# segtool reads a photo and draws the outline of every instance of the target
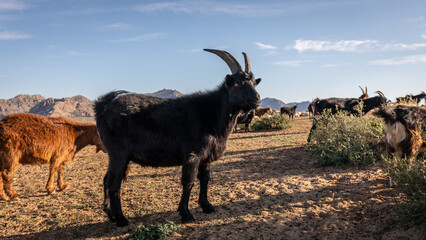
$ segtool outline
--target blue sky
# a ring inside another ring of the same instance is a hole
[[[223,49],[231,53],[243,65],[243,51],[249,55],[255,77],[263,78],[258,90],[262,98],[271,97],[287,102],[311,100],[316,97],[357,97],[362,94],[358,86],[367,86],[371,96],[375,90],[381,90],[391,100],[409,93],[417,94],[426,90],[426,1],[406,0],[324,0],[299,1],[209,0],[157,1],[113,0],[0,0],[0,98],[6,99],[21,94],[40,94],[46,97],[69,97],[80,94],[92,99],[109,91],[121,89],[142,93],[153,92],[166,88],[188,93],[215,88],[230,71],[225,63],[215,55],[201,50],[205,48]]]

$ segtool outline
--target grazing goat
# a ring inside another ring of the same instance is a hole
[[[294,115],[296,114],[297,103],[295,106],[289,107],[285,107],[285,106],[280,109],[281,114],[286,114],[292,119],[294,119]]]
[[[386,123],[386,151],[387,155],[394,153],[399,153],[409,158],[417,153],[426,151],[426,143],[424,143],[421,136],[421,132],[426,130],[426,108],[422,107],[403,105],[397,105],[394,109],[388,108],[381,109],[373,113],[375,115],[384,119]]]
[[[259,118],[266,114],[268,111],[272,111],[273,110],[269,107],[265,108],[259,108],[255,109],[255,116],[259,117]]]
[[[72,160],[76,152],[88,145],[96,145],[98,153],[99,150],[105,151],[95,124],[78,122],[64,117],[48,117],[32,114],[25,113],[18,114],[8,115],[0,121],[0,198],[4,200],[8,200],[8,196],[12,199],[17,199],[18,197],[13,188],[13,174],[19,164],[26,164],[37,165],[50,163],[50,172],[46,187],[48,194],[52,194],[55,190],[53,183],[56,172],[58,172],[58,178],[57,183],[59,188],[63,190],[68,187],[64,182],[63,177],[65,169],[65,164]]]
[[[334,114],[341,110],[345,110],[351,114],[358,115],[360,114],[359,110],[357,108],[361,102],[363,102],[363,106],[360,113],[363,115],[375,108],[383,106],[387,104],[387,100],[383,93],[379,91],[375,91],[380,95],[362,100],[355,98],[331,98],[319,100],[314,102],[314,106],[313,106],[315,114],[324,112],[327,109],[331,110],[331,113]],[[312,133],[316,128],[316,123],[314,119],[307,141],[310,142]]]
[[[375,108],[386,104],[387,100],[383,93],[379,91],[375,92],[379,94],[379,96],[371,97],[363,100],[356,98],[329,98],[316,101],[314,106],[315,110],[315,113],[321,113],[327,109],[330,109],[333,114],[337,113],[340,110],[345,110],[352,114],[358,115],[359,113],[356,108],[359,104],[362,101],[363,103],[362,113],[364,114],[370,111]]]
[[[311,115],[314,116],[318,113],[318,110],[316,109],[316,105],[320,100],[319,98],[315,98],[308,106],[309,118],[311,118]],[[350,100],[349,99],[351,98],[327,98],[329,99],[324,99],[323,102],[326,101],[335,101],[339,103],[335,104],[339,107],[343,107],[345,105],[340,103],[345,100],[342,99]],[[357,99],[360,100],[364,100],[369,98],[368,91],[367,87],[365,85],[365,90],[360,86],[358,87],[362,90],[362,95]],[[333,104],[334,109],[336,109],[334,105]],[[321,113],[323,110],[324,109],[321,109]]]
[[[249,126],[253,119],[256,111],[252,110],[247,113],[244,113],[238,117],[237,122],[238,123],[236,125],[235,123],[235,128],[234,132],[237,132],[237,125],[238,124],[245,124],[245,132],[248,132],[249,130]]]
[[[116,221],[117,226],[123,226],[128,225],[128,220],[124,217],[121,207],[120,193],[121,183],[130,161],[146,166],[160,167],[165,166],[183,166],[181,182],[183,186],[182,196],[179,205],[178,210],[184,224],[196,221],[188,208],[189,196],[197,176],[200,182],[199,202],[205,214],[215,212],[215,208],[211,205],[207,198],[208,184],[210,177],[210,164],[223,156],[229,136],[232,131],[241,112],[247,112],[258,107],[261,102],[260,97],[255,88],[262,79],[255,79],[251,69],[248,56],[244,53],[245,63],[245,72],[237,61],[231,54],[221,50],[203,49],[222,58],[231,70],[232,75],[226,75],[224,82],[215,90],[209,92],[190,95],[175,99],[163,99],[141,94],[129,93],[122,91],[111,92],[99,98],[95,102],[96,121],[102,141],[108,151],[109,159],[109,165],[107,173],[104,179],[104,209],[111,221]]]
[[[396,98],[397,102],[397,103],[401,103],[412,100],[413,101],[418,105],[421,101],[422,99],[426,99],[426,94],[423,90],[421,93],[417,95],[413,95],[411,94],[404,97],[400,97]]]

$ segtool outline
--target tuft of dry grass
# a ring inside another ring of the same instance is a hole
[[[220,160],[212,164],[211,182],[209,186],[209,199],[218,211],[212,214],[204,214],[197,203],[199,188],[198,182],[194,187],[190,199],[190,208],[198,223],[180,225],[181,231],[167,239],[374,239],[397,239],[402,236],[420,240],[424,233],[411,226],[399,226],[392,210],[394,203],[400,196],[395,189],[388,187],[387,176],[380,165],[367,166],[362,169],[351,167],[315,167],[315,160],[304,147],[311,124],[307,117],[295,118],[292,128],[277,131],[243,132],[231,135],[225,156]],[[128,180],[122,187],[122,202],[124,214],[130,219],[130,226],[118,228],[108,220],[102,209],[103,193],[102,180],[108,164],[107,154],[101,153],[95,154],[95,147],[88,147],[79,152],[74,160],[66,166],[65,179],[70,188],[47,197],[44,187],[48,174],[48,166],[19,166],[15,174],[15,187],[21,201],[0,202],[0,236],[4,239],[115,239],[128,238],[133,230],[141,223],[147,226],[171,221],[181,223],[177,209],[181,193],[180,179],[181,171],[179,167],[169,168],[149,168],[131,164]]]

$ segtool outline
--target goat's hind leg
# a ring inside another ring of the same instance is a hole
[[[207,165],[202,165],[199,167],[198,178],[200,180],[200,184],[199,203],[202,208],[204,213],[211,213],[215,212],[215,208],[211,205],[207,198],[208,192],[208,183],[210,179],[210,166],[206,164]]]
[[[6,201],[10,198],[6,195],[4,188],[3,179],[2,174],[3,176],[1,169],[0,170],[0,199]]]
[[[19,198],[14,189],[13,184],[13,174],[15,171],[17,167],[18,163],[12,163],[11,165],[6,167],[2,165],[3,169],[1,171],[2,184],[0,185],[4,185],[2,187],[1,193],[2,192],[4,188],[4,191],[12,200],[19,199]],[[7,199],[7,195],[4,199],[3,196],[2,199],[6,200]]]
[[[128,159],[114,157],[110,155],[109,165],[107,174],[104,178],[104,210],[107,214],[109,218],[112,222],[116,222],[117,226],[121,227],[125,226],[129,224],[128,220],[124,216],[122,210],[120,196],[120,190],[122,181],[125,175],[128,163]]]
[[[53,186],[54,179],[57,172],[60,164],[58,159],[52,159],[51,162],[49,169],[49,177],[47,182],[46,187],[45,187],[48,193],[48,195],[55,193],[55,189]]]

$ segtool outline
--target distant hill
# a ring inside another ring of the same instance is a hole
[[[260,107],[265,108],[268,106],[269,106],[273,109],[279,110],[284,106],[293,106],[297,104],[298,104],[296,111],[301,112],[302,112],[308,109],[307,108],[310,102],[309,101],[297,102],[285,103],[278,99],[272,98],[263,98]]]
[[[0,119],[7,115],[17,113],[32,113],[47,116],[55,116],[78,117],[94,117],[93,102],[85,97],[80,95],[72,97],[59,99],[55,98],[49,98],[47,99],[40,95],[19,95],[15,97],[10,99],[0,99]]]
[[[183,96],[183,94],[175,90],[165,89],[152,93],[148,93],[147,95],[149,95],[162,98],[178,98]]]
[[[26,95],[22,94],[10,99],[0,99],[0,119],[7,115],[17,113],[32,113],[45,116],[62,116],[74,118],[79,117],[94,117],[95,115],[93,109],[93,101],[81,95],[63,98],[46,98],[40,95]],[[183,94],[175,90],[164,89],[153,93],[148,93],[148,95],[164,98],[177,98],[183,96]]]
[[[47,116],[62,116],[74,118],[79,117],[94,117],[93,105],[93,101],[83,96],[79,95],[71,97],[61,98],[46,98],[38,94],[36,95],[17,95],[16,97],[9,99],[0,99],[0,119],[7,115],[15,113],[32,113]],[[285,103],[280,100],[273,98],[263,98],[260,108],[269,106],[273,109],[279,110],[282,106],[293,106],[297,103]],[[146,93],[149,95],[164,98],[178,98],[184,95],[177,90],[164,89],[153,93]],[[305,111],[310,102],[306,101],[298,103],[297,111]]]

